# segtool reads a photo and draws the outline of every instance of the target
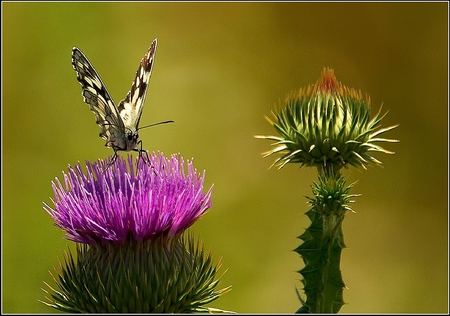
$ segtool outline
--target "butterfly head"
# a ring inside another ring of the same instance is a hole
[[[139,137],[138,130],[136,130],[134,131],[128,128],[126,128],[125,132],[126,144],[126,148],[123,150],[128,151],[133,150],[135,149],[138,142]]]

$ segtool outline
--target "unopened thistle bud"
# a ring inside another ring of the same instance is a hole
[[[374,143],[383,142],[399,142],[396,140],[377,137],[381,134],[397,127],[398,125],[382,128],[380,123],[385,114],[381,115],[381,108],[375,116],[371,119],[370,97],[363,98],[362,93],[352,88],[348,88],[337,81],[333,70],[325,67],[321,77],[316,84],[302,89],[297,93],[288,94],[283,105],[273,115],[273,119],[266,118],[272,126],[276,129],[280,136],[256,136],[256,138],[273,140],[275,148],[264,153],[264,157],[277,153],[281,154],[273,164],[281,168],[288,163],[299,163],[303,166],[316,166],[320,170],[327,169],[336,172],[349,165],[365,168],[370,162],[381,166],[381,162],[372,156],[371,152],[393,153]]]

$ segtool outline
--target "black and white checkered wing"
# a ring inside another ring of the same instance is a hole
[[[123,121],[115,104],[106,87],[97,72],[84,54],[75,46],[72,50],[72,64],[77,74],[77,78],[82,87],[82,94],[85,102],[89,105],[90,109],[95,115],[97,124],[101,127],[99,135],[106,140],[105,146],[113,148],[115,152],[118,150],[127,150],[129,144],[126,135],[126,130]]]
[[[121,101],[118,107],[118,110],[126,129],[137,131],[144,104],[151,75],[154,62],[157,44],[157,38],[151,44],[148,51],[142,59],[139,66],[134,80],[131,89],[126,96],[124,100]]]

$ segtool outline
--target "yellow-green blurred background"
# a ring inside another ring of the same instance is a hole
[[[140,135],[146,149],[163,151],[166,155],[179,152],[186,158],[193,158],[197,170],[206,169],[206,185],[214,184],[213,207],[192,229],[216,258],[223,257],[222,271],[228,270],[219,286],[233,285],[232,291],[209,305],[242,313],[292,313],[300,307],[294,288],[301,286],[298,270],[304,265],[294,250],[300,243],[298,237],[308,225],[306,197],[311,195],[310,185],[316,178],[316,171],[289,164],[282,170],[268,169],[274,158],[262,158],[260,154],[270,148],[270,141],[254,139],[255,134],[275,134],[264,118],[287,92],[316,82],[325,66],[334,67],[337,80],[370,94],[375,111],[382,103],[389,112],[382,126],[401,125],[385,135],[402,141],[397,144],[385,144],[395,155],[375,155],[384,162],[384,168],[373,167],[366,171],[348,169],[348,183],[359,180],[352,192],[362,194],[352,206],[358,213],[347,215],[343,226],[347,247],[342,254],[342,274],[349,289],[344,291],[344,313],[446,313],[448,306],[448,164],[447,118],[448,114],[448,3],[2,3],[3,26],[2,65],[3,158],[2,259],[3,313],[46,313],[55,311],[41,304],[43,281],[52,282],[49,274],[69,243],[42,207],[42,201],[51,202],[51,181],[71,164],[108,157],[113,151],[105,147],[93,114],[83,102],[80,87],[71,64],[71,48],[76,46],[83,50],[99,73],[117,103],[128,93],[139,62],[154,38],[159,40],[153,73],[141,125],[172,119],[176,123],[142,130]]]

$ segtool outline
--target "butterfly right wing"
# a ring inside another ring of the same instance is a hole
[[[125,126],[118,112],[117,108],[106,87],[97,72],[84,54],[75,46],[72,50],[72,64],[77,74],[77,78],[82,87],[82,93],[85,103],[89,105],[91,111],[95,114],[96,122],[101,128],[99,136],[107,141],[105,146],[113,148],[115,151],[120,150],[124,150],[127,146],[127,140],[125,136]]]
[[[140,62],[136,75],[131,88],[124,100],[121,101],[118,106],[118,110],[126,128],[127,128],[134,132],[138,130],[139,121],[141,116],[146,96],[154,62],[157,44],[157,39],[154,39],[145,55]]]

